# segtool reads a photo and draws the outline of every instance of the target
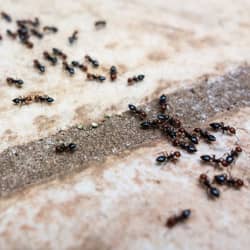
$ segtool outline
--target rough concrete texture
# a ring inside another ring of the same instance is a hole
[[[68,174],[82,169],[91,166],[91,162],[102,161],[104,157],[113,154],[117,154],[127,149],[132,149],[144,143],[152,141],[163,136],[156,130],[142,130],[140,127],[141,120],[130,112],[127,112],[120,116],[114,116],[106,120],[96,128],[87,127],[83,130],[79,130],[76,126],[60,132],[50,137],[19,146],[10,148],[0,153],[0,196],[5,196],[16,190],[28,185],[43,181],[47,179],[55,176]],[[190,127],[196,127],[201,124],[207,122],[208,119],[214,116],[217,112],[230,110],[235,113],[236,107],[250,106],[250,67],[241,67],[232,73],[209,82],[206,80],[202,82],[194,88],[178,91],[168,96],[172,111],[172,116],[176,116],[182,120],[183,126],[190,130]],[[77,144],[77,151],[72,154],[67,152],[61,154],[55,153],[55,146],[61,143],[69,143],[73,142]],[[153,116],[159,112],[158,98],[142,108],[148,111],[148,119],[152,119]]]
[[[181,88],[190,87],[196,83],[196,79],[204,75],[222,75],[228,70],[248,60],[250,52],[249,22],[249,1],[200,1],[191,0],[184,4],[181,0],[132,1],[128,2],[116,1],[84,1],[40,0],[6,1],[0,0],[2,8],[17,18],[33,17],[39,16],[43,25],[56,25],[59,29],[58,34],[46,36],[43,40],[32,39],[35,45],[34,50],[29,50],[5,36],[5,29],[15,27],[1,20],[0,25],[0,31],[4,38],[0,43],[1,60],[0,65],[1,70],[0,81],[0,115],[1,125],[0,129],[1,149],[48,135],[55,132],[59,128],[65,128],[76,123],[89,123],[103,118],[104,113],[117,113],[125,110],[128,102],[142,103],[146,100],[153,100],[161,90],[169,93]],[[39,75],[33,68],[33,59],[41,59],[43,50],[51,50],[55,46],[65,51],[69,56],[69,60],[83,60],[84,55],[88,53],[99,60],[102,66],[98,73],[106,73],[111,65],[117,65],[119,73],[118,80],[114,83],[107,82],[103,84],[86,81],[86,75],[79,72],[73,77],[69,77],[60,66],[48,67],[45,75]],[[51,106],[36,104],[20,108],[12,105],[11,100],[15,97],[37,91],[41,91],[55,98],[55,103]],[[22,90],[6,86],[5,80],[7,76],[21,77],[25,83]],[[142,83],[127,87],[127,77],[142,73],[147,76]],[[79,40],[75,45],[69,46],[66,39],[75,29],[79,29]],[[99,19],[107,19],[107,27],[96,32],[93,23]]]
[[[0,152],[0,249],[82,249],[86,250],[113,249],[117,250],[134,249],[210,249],[249,249],[250,241],[249,193],[250,175],[248,163],[250,151],[249,134],[250,127],[249,90],[250,20],[249,16],[250,4],[248,0],[232,1],[201,1],[189,0],[184,3],[180,0],[130,1],[93,1],[40,0],[6,1],[0,0],[1,9],[18,18],[31,18],[39,16],[43,25],[56,25],[59,29],[58,34],[46,36],[42,41],[33,39],[35,45],[32,51],[6,37],[5,30],[15,26],[0,20],[0,34],[4,37],[0,44]],[[237,136],[227,136],[216,132],[217,142],[211,145],[199,144],[199,152],[192,157],[182,151],[182,158],[175,164],[168,164],[162,167],[155,165],[155,158],[159,152],[174,150],[163,136],[155,132],[142,133],[138,126],[140,122],[124,111],[128,103],[143,104],[149,112],[155,109],[155,98],[166,92],[171,98],[172,110],[188,125],[205,125],[212,120],[223,121],[237,128]],[[101,61],[101,67],[94,72],[106,75],[111,65],[117,65],[119,74],[116,82],[99,83],[86,81],[86,75],[79,71],[75,76],[69,77],[60,66],[50,67],[48,63],[46,75],[39,75],[33,68],[33,59],[37,58],[42,61],[42,51],[57,47],[69,54],[69,59],[83,60],[84,54],[89,54]],[[205,153],[223,155],[237,144],[241,144],[243,152],[229,171],[234,176],[242,178],[246,185],[239,191],[221,187],[222,196],[218,201],[211,201],[196,180],[203,171],[211,177],[219,171],[200,163],[199,156]],[[20,107],[11,104],[13,97],[42,91],[57,100],[51,105],[33,104]],[[165,226],[166,218],[184,208],[192,208],[192,215],[188,222],[169,231]],[[79,147],[75,154],[55,156],[53,149],[56,141],[76,141]],[[102,121],[105,114],[115,114],[96,129],[77,130],[74,125],[79,123],[87,125],[94,121]],[[21,78],[25,81],[22,89],[8,86],[4,80],[9,76]],[[140,73],[146,74],[145,81],[127,87],[127,77]],[[71,47],[67,42],[67,38],[75,29],[79,29],[79,40]],[[96,31],[93,24],[98,19],[106,19],[107,28]]]
[[[249,155],[249,131],[242,130],[250,125],[243,117],[250,115],[250,108],[242,110],[231,118],[220,117],[236,127],[241,128],[237,134],[238,138],[217,134],[218,143],[211,145],[202,144],[199,148],[199,153],[192,157],[183,152],[182,157],[177,164],[169,163],[162,167],[155,164],[154,160],[158,153],[164,150],[174,150],[164,140],[160,140],[118,157],[109,157],[102,165],[98,164],[76,175],[23,191],[11,199],[3,201],[0,219],[1,226],[0,231],[1,238],[0,243],[1,249],[132,249],[227,249],[231,250],[240,249],[248,249],[249,243],[250,217],[249,213],[250,205],[250,197],[249,186],[250,182]],[[198,185],[198,177],[200,173],[207,172],[210,177],[222,171],[215,171],[212,166],[200,165],[199,160],[199,155],[208,152],[220,155],[231,148],[236,142],[240,143],[244,150],[241,156],[231,168],[232,175],[243,178],[246,185],[239,191],[224,187],[220,188],[222,194],[218,201],[209,200],[204,189]],[[168,216],[185,208],[192,208],[192,215],[189,221],[172,229],[167,229],[164,225]]]

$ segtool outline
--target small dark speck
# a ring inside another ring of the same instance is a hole
[[[195,94],[196,93],[194,89],[192,87],[190,90],[191,93]]]

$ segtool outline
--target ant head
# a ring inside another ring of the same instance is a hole
[[[174,152],[174,156],[178,158],[182,155],[181,154],[179,151],[175,151],[177,152]]]
[[[228,163],[224,158],[223,160],[222,158],[221,163],[223,166],[224,167],[228,167],[229,164]]]
[[[232,134],[236,134],[236,131],[234,127],[229,127],[229,132]]]
[[[207,174],[203,173],[202,173],[199,178],[200,181],[202,182],[208,180],[208,178]]]
[[[240,152],[242,152],[242,148],[240,146],[236,146],[235,151],[239,153]]]
[[[201,128],[194,128],[194,130],[192,131],[199,133],[201,130]]]

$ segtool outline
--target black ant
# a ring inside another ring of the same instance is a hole
[[[34,27],[38,27],[40,25],[40,21],[36,16],[34,20],[35,21],[29,20],[28,19],[29,24],[33,26]]]
[[[127,83],[128,81],[128,85],[131,85],[136,82],[143,81],[145,77],[144,75],[140,74],[141,75],[130,77],[132,78],[128,78]]]
[[[140,124],[141,128],[146,130],[147,129],[156,128],[160,127],[158,125],[158,121],[156,120],[147,120],[149,121],[145,121]]]
[[[18,34],[11,31],[12,30],[7,29],[6,32],[7,35],[13,39],[16,39],[17,35]]]
[[[34,60],[33,63],[34,67],[40,71],[40,73],[44,73],[46,68],[45,67],[45,66],[41,64],[38,60]]]
[[[172,126],[176,128],[180,128],[181,126],[182,125],[180,120],[174,117],[170,117],[168,120],[168,123]]]
[[[242,148],[240,146],[236,146],[235,149],[231,150],[231,151],[227,156],[225,160],[226,164],[225,166],[226,166],[230,165],[234,160],[236,156],[237,158],[239,154],[240,153],[242,152]]]
[[[193,153],[197,152],[197,150],[194,144],[190,143],[192,144],[187,143],[183,141],[181,141],[178,139],[174,139],[172,142],[173,146],[178,146],[183,149],[187,151],[189,153]]]
[[[4,20],[8,22],[12,22],[12,19],[10,15],[5,12],[1,12],[1,15]]]
[[[40,39],[44,38],[43,37],[43,34],[38,31],[35,29],[30,29],[31,34]]]
[[[84,72],[87,72],[87,68],[88,70],[87,66],[84,66],[86,65],[79,63],[81,62],[76,61],[72,61],[71,64],[73,67],[76,67],[80,69]],[[98,78],[98,76],[97,76],[90,74],[89,77],[90,79],[88,80],[95,80],[93,79],[97,80],[98,79],[99,81],[104,81],[105,79],[103,80],[102,76],[99,76],[99,79]]]
[[[8,77],[6,80],[8,84],[15,84],[15,86],[19,88],[22,87],[23,83],[24,84],[23,80],[19,79],[15,79]]]
[[[57,58],[52,56],[51,54],[46,51],[42,53],[44,54],[43,55],[46,60],[51,61],[49,62],[53,65],[56,65],[57,63]]]
[[[151,121],[145,121],[141,123],[141,128],[144,129],[156,128],[159,126],[155,126],[155,123]]]
[[[52,51],[55,56],[59,56],[60,57],[64,60],[68,59],[67,58],[67,55],[60,50],[56,48],[53,48]]]
[[[141,123],[141,127],[142,129],[159,128],[163,129],[165,126],[165,131],[167,134],[167,132],[168,126],[170,128],[169,126],[165,125],[163,125],[169,118],[169,116],[162,114],[158,114],[156,119],[145,121]]]
[[[161,114],[161,113],[157,115],[157,119],[159,124],[162,124],[166,122],[170,119],[170,116],[169,115]]]
[[[77,61],[72,61],[71,64],[73,67],[79,67],[80,65],[81,64]]]
[[[28,49],[32,49],[34,45],[33,43],[28,40],[24,40],[26,41],[23,41],[23,43]]]
[[[106,27],[106,21],[104,20],[98,20],[100,21],[96,21],[95,24],[96,29],[98,29],[98,30]]]
[[[209,156],[211,155],[201,155],[200,158],[202,161],[207,162],[215,163],[217,165],[222,164],[223,166],[227,166],[227,162],[222,158],[216,158],[216,156],[215,155]]]
[[[40,22],[38,18],[36,16],[34,20],[35,21],[29,20],[17,20],[16,22],[18,26],[21,26],[30,25],[34,27],[38,27],[40,24]]]
[[[69,66],[69,64],[68,63],[64,61],[63,64],[64,69],[68,72],[71,76],[74,75],[75,71],[73,67]]]
[[[165,123],[162,127],[162,131],[168,136],[172,139],[175,139],[177,137],[177,133],[176,130],[172,127],[166,124]]]
[[[229,176],[226,174],[222,174],[218,175],[215,175],[214,178],[213,182],[214,182],[220,185],[226,185],[230,187],[234,187],[236,189],[240,189],[243,185],[244,187],[244,181],[242,179],[238,178],[234,178],[230,176]]]
[[[78,35],[77,37],[78,33],[78,31],[76,31],[78,30],[74,31],[72,35],[68,38],[69,43],[72,44],[78,39]]]
[[[209,124],[212,129],[216,131],[220,129],[222,130],[222,133],[226,132],[225,131],[229,133],[230,134],[236,134],[236,129],[234,127],[226,126],[225,126],[223,122],[214,122],[216,123],[211,123]]]
[[[22,27],[21,25],[17,31],[18,36],[21,42],[24,43],[29,40],[29,36],[30,37],[28,28],[24,25]]]
[[[99,66],[99,62],[95,59],[94,59],[88,55],[85,55],[85,60],[90,63],[91,63],[94,68],[100,67]]]
[[[87,73],[87,79],[90,80],[95,80],[101,82],[105,81],[106,79],[104,76],[92,74],[91,73]]]
[[[44,33],[45,32],[57,33],[58,32],[58,28],[54,26],[44,26],[43,29]]]
[[[34,99],[35,102],[45,102],[50,103],[54,102],[54,99],[53,98],[48,96],[49,95],[35,95],[33,99]]]
[[[194,132],[199,134],[200,136],[200,137],[204,138],[207,142],[212,142],[216,141],[216,137],[213,135],[208,133],[208,131],[204,130],[203,130],[200,128],[196,128],[195,127]]]
[[[131,104],[129,104],[128,107],[130,111],[131,111],[140,117],[141,120],[145,119],[147,116],[146,112],[142,110],[137,108],[135,105]]]
[[[111,81],[115,81],[117,78],[117,70],[115,66],[111,66],[110,71],[110,77]]]
[[[159,101],[160,108],[162,113],[164,113],[166,110],[168,106],[168,102],[167,104],[168,101],[167,96],[163,94],[163,95],[160,96]]]
[[[77,147],[78,146],[74,143],[64,144],[66,143],[62,143],[58,145],[57,145],[55,149],[56,153],[71,152],[71,153],[75,151]]]
[[[198,144],[199,142],[197,136],[193,134],[191,134],[183,128],[180,128],[178,131],[183,134],[184,134],[184,136],[188,138],[193,144]]]
[[[181,153],[178,151],[174,151],[176,152],[172,152],[170,153],[164,152],[159,156],[156,158],[156,162],[158,163],[162,163],[166,162],[171,161],[175,162],[179,157],[180,159]]]
[[[200,175],[199,180],[200,184],[202,184],[207,190],[208,195],[212,198],[218,198],[220,195],[220,191],[216,187],[212,186],[209,179],[207,175],[203,173],[203,174]]]
[[[169,228],[171,228],[175,226],[177,224],[185,221],[189,218],[191,214],[191,210],[190,209],[186,209],[182,211],[181,212],[181,213],[177,215],[174,215],[168,218],[166,222],[166,226]]]
[[[24,97],[26,96],[20,96],[16,98],[15,98],[11,101],[15,102],[13,103],[17,105],[19,104],[22,105],[31,103],[32,101],[32,97],[30,96]]]

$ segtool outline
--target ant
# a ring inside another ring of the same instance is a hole
[[[58,32],[58,28],[54,26],[44,26],[43,29],[44,33],[45,32],[57,33]]]
[[[50,61],[52,65],[56,65],[57,63],[57,58],[52,56],[51,57],[51,53],[50,55],[46,50],[44,53],[43,51],[43,55],[46,60]]]
[[[28,28],[24,25],[22,25],[17,31],[18,36],[21,42],[25,43],[25,40],[26,42],[29,38],[29,32]]]
[[[169,116],[162,114],[158,114],[157,117],[157,119],[149,120],[141,123],[141,128],[144,129],[156,128],[160,128],[164,129],[165,128],[164,132],[168,133],[169,130],[167,129],[173,129],[171,128],[167,125],[163,125],[169,118]]]
[[[45,66],[41,64],[38,60],[34,60],[33,63],[34,67],[38,69],[40,72],[40,73],[44,73],[45,71]]]
[[[8,77],[6,80],[8,84],[15,84],[15,86],[19,88],[22,87],[23,83],[24,83],[23,80],[19,79],[15,79]]]
[[[110,71],[110,77],[111,81],[113,81],[117,79],[117,70],[115,66],[111,66]]]
[[[98,20],[100,21],[96,21],[95,24],[95,28],[98,29],[98,30],[106,27],[106,21],[104,20]]]
[[[90,63],[91,63],[94,68],[100,67],[99,66],[99,62],[96,60],[92,58],[88,55],[85,55],[85,60]]]
[[[234,187],[236,189],[240,189],[244,184],[243,180],[239,178],[234,178],[230,176],[229,176],[226,174],[221,174],[219,175],[215,175],[214,178],[213,182],[214,182],[220,185],[226,185],[230,187]]]
[[[102,82],[106,80],[106,78],[104,76],[98,75],[87,73],[87,79],[90,80],[96,80],[100,82]]]
[[[84,66],[86,65],[80,63],[77,61],[72,61],[71,64],[73,67],[77,67],[83,71],[83,72],[87,72],[87,68],[88,70],[87,66]],[[89,80],[98,79],[98,80],[103,81],[104,81],[102,76],[99,76],[99,79],[95,75],[91,75],[90,73],[89,78]]]
[[[178,151],[174,151],[176,152],[172,152],[170,153],[164,152],[159,156],[156,158],[156,162],[159,163],[161,163],[171,161],[175,162],[181,155],[182,154]]]
[[[0,33],[0,42],[3,38],[1,34]]]
[[[34,45],[33,44],[33,43],[27,40],[26,40],[23,42],[24,46],[25,44],[27,48],[32,49]]]
[[[157,120],[159,124],[163,124],[169,120],[170,118],[168,115],[162,114],[161,113],[157,115]]]
[[[235,149],[231,150],[231,151],[227,156],[225,160],[225,166],[226,166],[230,165],[234,160],[236,156],[237,158],[239,154],[240,153],[242,152],[242,148],[240,146],[236,146]]]
[[[188,138],[193,144],[198,144],[199,142],[197,136],[193,134],[191,134],[183,128],[181,128],[178,130],[181,134],[185,134],[183,135]]]
[[[177,134],[174,128],[169,126],[170,125],[165,124],[162,128],[163,132],[168,136],[173,139],[175,139],[177,136]]]
[[[40,25],[40,21],[36,16],[34,20],[35,21],[29,20],[28,19],[28,23],[34,27],[38,27]]]
[[[162,113],[164,113],[166,110],[168,106],[168,102],[167,104],[168,101],[167,96],[163,94],[163,95],[160,96],[159,101],[160,108]]]
[[[142,110],[137,108],[135,105],[131,104],[129,104],[128,107],[130,111],[131,111],[140,117],[141,120],[145,119],[147,116],[146,112]]]
[[[32,102],[32,98],[31,96],[23,97],[25,96],[20,96],[18,97],[13,99],[12,101],[13,101],[15,105],[22,104],[20,105],[28,104]]]
[[[53,98],[48,96],[49,95],[35,95],[34,97],[34,101],[37,102],[45,102],[50,103],[54,102],[54,99]]]
[[[40,39],[44,38],[43,37],[43,34],[38,31],[35,29],[30,29],[31,34],[35,36]]]
[[[145,130],[147,129],[154,128],[158,128],[158,120],[152,120],[150,121],[145,121],[140,124],[141,128]]]
[[[75,151],[77,147],[78,146],[74,143],[64,144],[66,143],[62,143],[58,145],[55,148],[56,153],[71,152],[71,153]]]
[[[212,198],[218,198],[220,195],[220,191],[216,187],[212,186],[209,179],[207,175],[203,173],[203,174],[200,175],[199,180],[200,184],[202,184],[207,190],[208,195]]]
[[[212,142],[216,141],[216,137],[213,135],[208,133],[208,131],[204,130],[203,130],[200,128],[196,128],[195,127],[194,132],[197,133],[208,142]]]
[[[71,64],[73,67],[79,67],[80,65],[81,64],[77,61],[72,61]]]
[[[187,143],[183,141],[181,141],[178,139],[174,139],[172,142],[173,146],[178,146],[183,149],[187,151],[189,153],[193,153],[197,152],[197,150],[194,144],[190,143],[192,144]]]
[[[143,81],[145,77],[144,75],[140,74],[141,75],[130,77],[132,78],[128,78],[127,83],[128,81],[128,85],[131,85],[136,82]]]
[[[38,27],[40,25],[40,21],[36,16],[34,20],[35,21],[29,20],[28,19],[28,23],[34,27]]]
[[[77,30],[73,32],[72,36],[69,37],[68,40],[70,44],[73,44],[78,38],[77,34],[78,36],[78,31]]]
[[[53,48],[52,51],[55,56],[59,56],[64,60],[68,59],[67,58],[67,55],[60,50],[56,48]]]
[[[68,63],[64,61],[63,64],[64,69],[67,71],[68,71],[68,72],[71,76],[74,75],[75,71],[73,67],[69,66],[69,64]]]
[[[18,34],[11,31],[12,30],[7,29],[6,32],[7,35],[13,39],[16,39],[17,35]]]
[[[88,69],[86,65],[82,64],[81,64],[78,66],[80,70],[81,69],[83,72],[87,72]]]
[[[182,211],[181,212],[181,213],[177,215],[174,215],[168,218],[166,222],[166,226],[169,228],[172,228],[173,227],[178,223],[186,221],[190,216],[191,215],[191,211],[190,209],[186,209]]]
[[[21,26],[30,25],[34,27],[38,27],[40,24],[40,22],[38,18],[36,16],[34,20],[35,21],[29,20],[17,20],[17,22],[16,22],[18,26]]]
[[[225,131],[229,133],[230,134],[236,134],[236,129],[234,127],[226,126],[225,126],[223,122],[214,122],[216,123],[211,123],[209,124],[212,129],[216,131],[220,129],[222,130],[222,133],[226,132]]]
[[[180,128],[181,126],[181,121],[178,119],[174,117],[170,117],[168,120],[169,124],[174,127],[176,128]]]
[[[4,20],[8,22],[12,22],[12,19],[10,15],[5,12],[1,12],[1,15]]]
[[[227,166],[227,162],[222,158],[216,158],[216,156],[215,155],[209,156],[211,155],[201,155],[200,158],[202,161],[207,162],[215,163],[217,165],[222,164],[223,166]]]

